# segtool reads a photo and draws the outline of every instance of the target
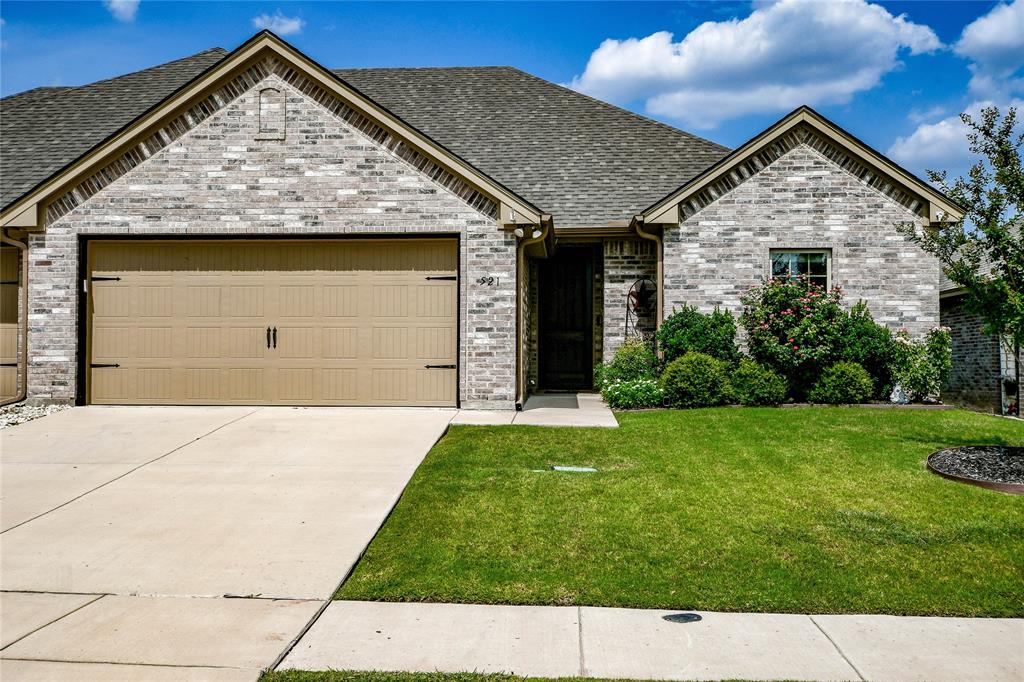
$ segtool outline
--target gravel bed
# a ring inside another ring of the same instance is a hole
[[[33,406],[22,402],[0,407],[0,429],[24,423],[34,419],[56,413],[70,408],[70,405],[59,404],[40,406]]]
[[[942,450],[933,454],[928,461],[930,466],[941,473],[984,482],[1024,485],[1024,447],[994,446],[963,446]]]

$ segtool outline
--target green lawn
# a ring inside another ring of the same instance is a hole
[[[456,426],[434,448],[414,476],[401,501],[336,597],[346,599],[534,604],[567,604],[733,611],[998,616],[1024,616],[1024,499],[945,480],[925,470],[926,455],[942,447],[974,443],[1024,445],[1022,423],[963,411],[886,410],[861,408],[723,409],[622,413],[618,430]],[[600,473],[561,473],[547,470],[554,464],[595,466]]]

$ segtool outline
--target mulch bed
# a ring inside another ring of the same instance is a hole
[[[928,468],[945,477],[964,482],[1011,493],[1024,494],[1024,447],[996,446],[961,446],[941,450],[928,457]]]

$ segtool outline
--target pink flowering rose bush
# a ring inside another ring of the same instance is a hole
[[[746,331],[750,355],[758,362],[774,370],[788,379],[791,395],[801,401],[820,376],[823,370],[841,359],[842,340],[848,317],[840,305],[842,293],[838,287],[828,291],[804,279],[780,279],[770,280],[761,285],[751,287],[742,300],[744,307],[740,320]]]

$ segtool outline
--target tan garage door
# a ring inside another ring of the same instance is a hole
[[[453,406],[456,402],[457,304],[457,243],[450,239],[282,241],[94,241],[89,247],[90,273],[89,400],[98,404],[261,404]]]
[[[19,258],[17,249],[3,246],[0,250],[0,400],[15,397],[17,393],[17,368],[19,269]]]

